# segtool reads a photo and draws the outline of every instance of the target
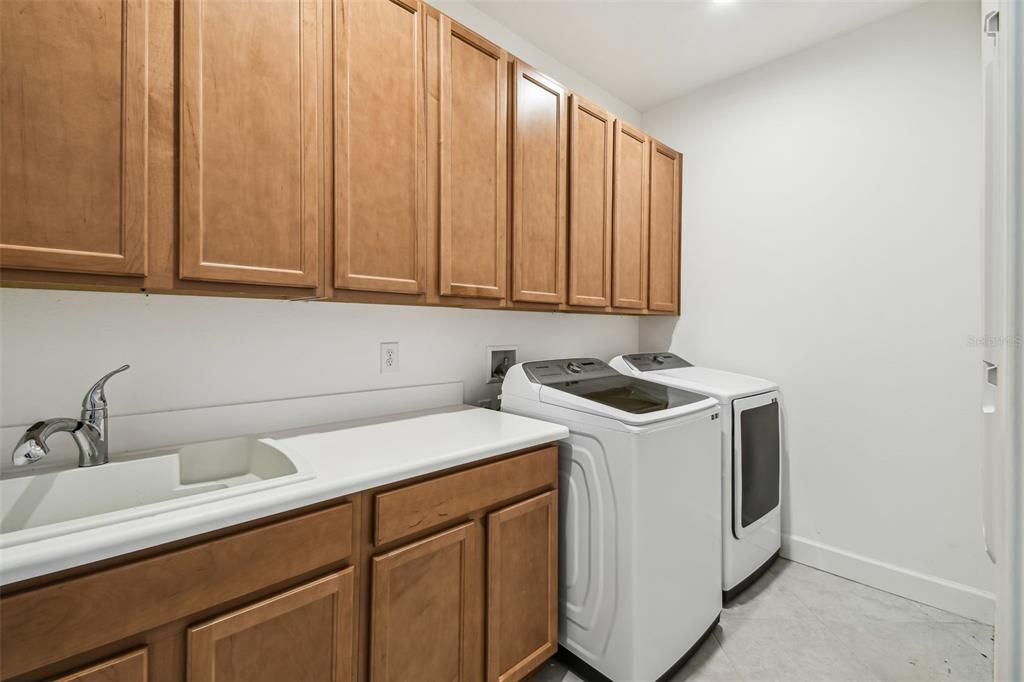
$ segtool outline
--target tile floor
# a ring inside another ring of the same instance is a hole
[[[720,626],[671,681],[811,681],[902,682],[949,681],[990,682],[992,677],[993,628],[913,601],[795,563],[779,559],[765,575],[723,610]],[[530,682],[581,682],[558,661],[551,661],[531,678]]]

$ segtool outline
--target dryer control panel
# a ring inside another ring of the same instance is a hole
[[[651,353],[630,354],[622,356],[625,361],[634,368],[639,371],[652,371],[690,367],[694,365],[674,354],[667,352]]]
[[[607,377],[622,376],[603,361],[593,358],[570,358],[547,361],[536,361],[523,363],[523,369],[528,378],[535,383],[549,385],[571,381]]]

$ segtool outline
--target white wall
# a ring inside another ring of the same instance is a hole
[[[601,107],[635,125],[639,125],[642,117],[641,113],[567,65],[558,61],[465,0],[432,0],[431,5],[505,49],[511,54],[523,60],[571,90],[579,93]],[[540,12],[544,9],[539,2],[536,12]]]
[[[30,423],[39,418],[77,415],[84,392],[101,374],[128,362],[133,369],[113,379],[108,387],[112,415],[126,415],[452,381],[464,381],[466,402],[496,396],[498,385],[486,386],[487,345],[516,345],[520,360],[591,354],[605,359],[637,347],[637,321],[633,317],[331,303],[307,303],[206,297],[4,289],[0,291],[0,428]],[[379,344],[383,341],[399,341],[400,372],[385,374],[379,372]]]
[[[784,475],[786,552],[795,558],[865,582],[991,622],[993,570],[984,554],[981,534],[979,387],[980,352],[967,338],[980,332],[980,14],[975,2],[932,2],[707,88],[644,114],[643,127],[685,153],[681,319],[641,321],[641,347],[652,351],[669,347],[694,362],[776,379],[784,389],[787,454]]]

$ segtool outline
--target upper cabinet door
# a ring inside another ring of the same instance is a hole
[[[648,308],[656,311],[677,312],[679,297],[681,170],[681,154],[653,140],[651,144],[650,179],[649,293]]]
[[[147,198],[146,188],[149,3],[145,0],[67,0],[59,3],[33,0],[0,0],[0,236],[0,265],[11,268],[142,276],[146,274]]]
[[[617,120],[615,126],[614,203],[613,238],[613,306],[625,308],[642,309],[646,307],[647,299],[648,225],[648,163],[649,145],[647,136],[642,132]]]
[[[421,293],[426,287],[426,161],[423,26],[422,8],[418,0],[338,0],[335,4],[335,179],[335,287],[380,292]]]
[[[502,299],[506,296],[507,138],[508,61],[505,51],[446,17],[442,17],[441,36],[441,83],[440,294],[447,295]]]
[[[321,0],[183,0],[181,30],[181,188],[180,273],[182,278],[240,283],[313,287],[318,284],[322,170],[320,47],[323,18]]]
[[[615,117],[574,94],[571,98],[570,193],[569,257],[569,304],[602,307],[610,306],[610,293],[612,277],[612,190]]]
[[[517,60],[515,64],[512,115],[513,158],[512,165],[512,299],[518,301],[560,303],[565,302],[566,256],[566,182],[567,128],[566,93],[563,87]]]

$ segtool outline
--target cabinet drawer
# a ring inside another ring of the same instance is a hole
[[[376,495],[375,500],[376,520],[375,541],[378,545],[402,538],[411,534],[456,521],[463,516],[506,500],[554,485],[557,479],[557,446],[550,446],[543,449],[439,477]]]
[[[353,505],[348,503],[278,522],[21,593],[0,600],[3,618],[0,622],[0,638],[4,647],[0,677],[14,676],[182,618],[342,560],[351,555],[353,544]]]

